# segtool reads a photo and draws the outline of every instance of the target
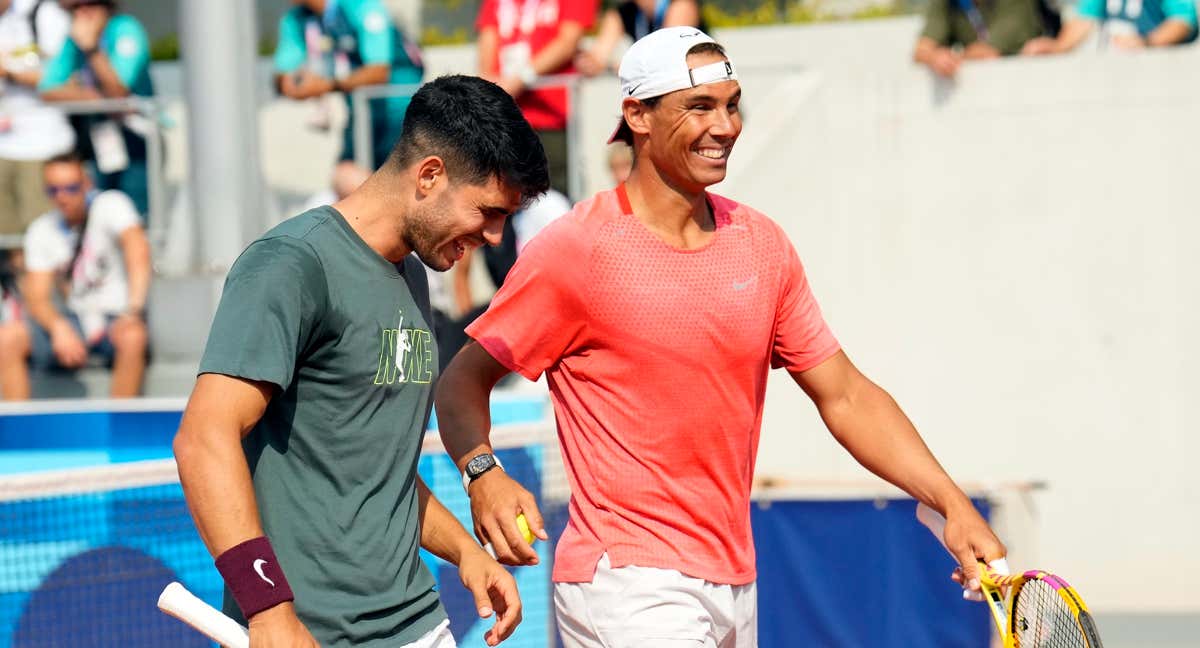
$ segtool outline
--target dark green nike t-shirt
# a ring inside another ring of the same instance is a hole
[[[334,209],[322,206],[285,221],[248,246],[229,272],[199,371],[268,382],[279,386],[264,415],[243,442],[264,527],[294,593],[297,613],[322,646],[394,646],[416,640],[446,618],[430,574],[418,556],[417,464],[439,361],[431,330],[427,281],[421,263],[411,254],[402,264],[392,264],[372,250]],[[226,591],[224,610],[239,619],[238,607]]]

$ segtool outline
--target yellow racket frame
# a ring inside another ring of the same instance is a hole
[[[1066,581],[1048,572],[1034,570],[1012,575],[1003,575],[996,572],[985,563],[979,562],[979,569],[981,586],[1004,648],[1022,648],[1014,631],[1018,623],[1016,601],[1023,586],[1030,581],[1042,581],[1047,583],[1065,602],[1089,648],[1103,648],[1089,611],[1082,598]]]

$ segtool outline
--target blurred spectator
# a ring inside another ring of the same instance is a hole
[[[42,162],[52,156],[69,151],[75,144],[74,133],[60,112],[42,104],[36,90],[41,79],[43,58],[57,56],[66,38],[70,22],[69,16],[56,3],[36,0],[0,0],[0,236],[21,234],[33,220],[49,208],[42,186]]]
[[[962,61],[987,59],[1019,54],[1026,43],[1043,36],[1052,36],[1057,33],[1058,15],[1042,0],[930,0],[925,12],[925,24],[914,51],[914,60],[929,67],[937,75],[948,78],[953,77]]]
[[[540,135],[550,167],[551,185],[563,193],[567,190],[568,146],[566,135],[568,96],[565,87],[528,90],[541,76],[575,73],[574,62],[583,33],[593,25],[597,9],[597,0],[483,0],[477,20],[479,67],[481,76],[498,84],[516,99],[527,120]]]
[[[140,393],[146,359],[147,335],[144,312],[151,274],[149,246],[132,200],[117,190],[95,192],[80,157],[70,154],[53,158],[44,164],[45,189],[55,208],[31,223],[25,238],[26,276],[23,283],[23,296],[30,320],[0,323],[0,392],[7,401],[30,398],[29,370],[25,359],[37,369],[59,368],[74,369],[85,366],[94,354],[113,366],[112,397],[132,397]]]
[[[598,32],[589,50],[580,54],[576,61],[576,65],[580,72],[587,76],[595,76],[609,70],[611,57],[623,34],[635,41],[662,27],[679,26],[697,27],[702,31],[707,31],[697,0],[625,0],[604,12]],[[616,72],[615,66],[611,71]]]
[[[148,97],[154,94],[149,72],[150,56],[148,36],[140,22],[131,15],[118,13],[115,0],[60,0],[60,4],[72,14],[69,37],[58,55],[46,65],[39,87],[45,99],[51,101],[84,101],[108,98],[122,98],[134,95]],[[75,126],[79,151],[92,165],[98,187],[103,190],[117,189],[132,198],[139,212],[145,215],[148,207],[147,148],[146,135],[153,126],[147,117],[138,114],[112,115],[74,115],[70,121]]]
[[[552,221],[571,211],[571,203],[567,197],[553,188],[538,198],[506,219],[501,243],[497,246],[486,246],[481,249],[489,276],[496,289],[501,286],[520,253],[531,239]],[[439,353],[443,369],[467,340],[465,328],[487,309],[487,303],[475,306],[471,286],[471,265],[475,252],[469,249],[456,265],[453,271],[453,297],[459,316],[437,322],[435,334],[439,345]]]
[[[612,180],[614,185],[618,185],[624,183],[632,172],[633,158],[632,148],[626,143],[622,141],[617,141],[609,145],[607,158],[607,162]]]
[[[326,205],[330,205],[344,198],[360,186],[371,175],[371,171],[350,161],[341,161],[335,167],[330,187],[309,197],[301,210],[304,211]]]
[[[1194,41],[1197,35],[1197,7],[1192,0],[1081,0],[1076,4],[1076,18],[1067,22],[1057,38],[1040,37],[1027,44],[1024,49],[1026,54],[1053,54],[1071,51],[1086,39],[1098,25],[1102,28],[1103,42],[1119,49],[1130,50],[1174,45]]]
[[[333,92],[342,92],[350,108],[350,92],[363,86],[397,84],[419,84],[423,74],[423,65],[418,48],[402,34],[380,0],[293,0],[294,6],[282,16],[279,27],[279,40],[274,59],[278,88],[284,96],[298,100],[320,97]],[[408,96],[371,99],[370,109],[373,167],[381,165],[398,139],[409,100]],[[343,144],[338,161],[355,160],[354,117],[352,109],[343,133]]]

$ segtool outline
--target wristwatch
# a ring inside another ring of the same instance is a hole
[[[472,458],[465,467],[462,478],[464,490],[468,489],[470,483],[492,469],[498,467],[503,469],[503,465],[495,455],[490,453],[483,453]]]

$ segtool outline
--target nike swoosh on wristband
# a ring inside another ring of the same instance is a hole
[[[260,578],[267,583],[273,588],[276,586],[274,582],[264,574],[263,567],[268,562],[263,559],[256,559],[253,563],[253,568]]]

